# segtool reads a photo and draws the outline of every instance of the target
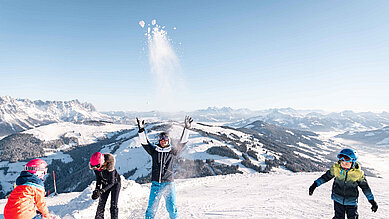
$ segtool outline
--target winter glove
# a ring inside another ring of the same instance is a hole
[[[309,195],[311,196],[316,188],[317,188],[317,185],[315,181],[309,188]]]
[[[378,206],[375,200],[373,199],[374,200],[369,200],[370,204],[372,205],[371,210],[374,212],[376,212],[378,208]]]
[[[146,130],[144,128],[145,126],[145,121],[144,120],[140,120],[137,118],[136,117],[137,123],[139,130],[138,132],[140,133]]]
[[[98,199],[104,191],[103,189],[97,190],[99,189],[97,189],[93,191],[92,198],[94,200]]]
[[[190,129],[191,128],[191,124],[193,121],[193,120],[191,117],[187,116],[186,116],[184,121],[185,125],[186,130],[187,129]]]

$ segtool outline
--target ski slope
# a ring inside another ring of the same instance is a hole
[[[308,188],[316,178],[323,173],[279,173],[261,174],[256,173],[252,174],[240,174],[180,180],[176,180],[178,214],[178,218],[224,218],[285,218],[296,219],[307,218],[312,219],[331,218],[333,214],[333,203],[330,198],[332,182],[325,184],[317,189],[312,197],[308,195]],[[93,184],[81,193],[61,194],[55,197],[47,198],[50,211],[64,219],[77,218],[93,218],[97,207],[97,202],[90,199],[94,186]],[[150,184],[140,185],[131,180],[123,180],[122,190],[119,199],[119,218],[143,218],[147,205]],[[389,191],[385,188],[389,188],[389,180],[382,178],[369,177],[368,180],[379,206],[378,213],[371,212],[370,205],[361,192],[359,200],[359,212],[362,218],[386,218],[389,213]],[[156,218],[165,219],[169,218],[162,199]],[[0,218],[3,218],[2,214],[6,200],[0,200]],[[106,207],[106,218],[109,218],[109,203]]]

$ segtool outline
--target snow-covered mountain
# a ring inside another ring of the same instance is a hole
[[[28,99],[16,99],[9,96],[0,97],[0,138],[1,138],[10,134],[19,132],[43,125],[61,121],[70,122],[77,122],[91,120],[109,120],[110,117],[104,114],[97,112],[93,105],[89,103],[82,103],[77,100],[67,101],[42,101],[40,100],[32,101]]]
[[[189,113],[195,121],[204,122],[213,122],[227,125],[232,127],[239,128],[249,124],[255,121],[260,120],[272,124],[288,128],[318,132],[339,131],[362,131],[382,128],[389,125],[389,113],[385,112],[380,113],[364,112],[358,113],[351,111],[345,111],[337,113],[328,113],[318,110],[296,110],[292,108],[280,108],[254,111],[247,109],[234,109],[227,107],[209,107],[205,109],[189,112],[185,112],[167,113],[155,111],[147,112],[105,112],[105,114],[115,118],[122,123],[133,121],[135,117],[144,117],[153,118],[157,121],[172,120],[179,120]]]
[[[47,156],[59,151],[66,151],[74,149],[72,148],[88,145],[103,140],[121,131],[131,129],[135,126],[129,125],[115,124],[104,122],[89,122],[91,121],[83,123],[74,123],[68,122],[52,123],[48,125],[44,125],[18,133],[10,135],[0,140],[0,161],[5,161],[16,162],[20,160],[27,160],[36,157]]]
[[[294,129],[307,130],[316,132],[339,131],[358,131],[376,129],[389,125],[389,113],[385,112],[379,113],[366,112],[356,113],[352,111],[345,111],[337,113],[333,113],[325,114],[317,112],[312,112],[304,114],[290,108],[284,109],[274,109],[262,112],[262,114],[248,119],[229,124],[231,127],[242,127],[255,121],[260,120],[272,124]]]
[[[240,173],[252,173],[257,172],[264,173],[277,170],[286,170],[295,172],[306,171],[323,171],[335,157],[334,153],[340,146],[319,139],[315,133],[284,128],[264,123],[255,122],[243,128],[237,129],[224,126],[215,126],[203,123],[195,123],[191,132],[190,140],[179,160],[175,169],[177,178],[187,178]],[[25,160],[16,159],[18,162],[11,162],[8,158],[0,162],[0,180],[2,192],[1,198],[10,192],[14,181],[28,159],[26,158],[39,157],[35,153],[39,153],[49,163],[49,169],[56,171],[57,191],[62,192],[82,191],[94,180],[93,172],[88,167],[89,156],[97,151],[115,154],[117,161],[117,170],[127,179],[131,179],[142,183],[150,181],[151,160],[149,156],[140,145],[137,133],[137,129],[132,126],[109,124],[102,126],[67,123],[57,123],[40,127],[6,137],[0,141],[1,156],[8,156],[4,152],[14,147],[17,152],[26,151],[19,156]],[[174,140],[178,139],[182,131],[182,124],[177,122],[148,122],[147,130],[150,141],[155,142],[157,134],[163,130],[169,130]],[[47,188],[53,192],[52,178],[49,177],[46,183]],[[16,142],[19,147],[12,146]],[[85,145],[78,145],[83,141]],[[13,151],[9,155],[14,155]]]
[[[132,120],[136,117],[141,117],[154,118],[159,121],[174,120],[181,120],[184,116],[189,114],[195,121],[208,122],[218,122],[222,123],[239,121],[258,115],[258,112],[247,109],[233,109],[229,107],[208,107],[207,109],[203,109],[190,112],[161,112],[157,111],[143,112],[129,111],[125,112],[121,111],[102,112],[108,115],[124,121]]]
[[[26,99],[16,99],[8,96],[0,97],[0,139],[10,134],[20,132],[31,128],[56,122],[77,122],[91,120],[104,120],[124,124],[134,124],[135,117],[146,117],[155,121],[179,120],[189,113],[195,121],[204,122],[216,122],[238,128],[258,120],[288,128],[312,131],[362,131],[382,128],[389,125],[389,113],[385,112],[381,113],[373,113],[369,112],[361,113],[357,113],[350,111],[345,111],[338,113],[327,113],[317,110],[297,110],[290,108],[284,108],[261,110],[255,111],[243,108],[241,109],[233,109],[229,107],[210,107],[203,109],[190,112],[177,112],[173,113],[156,111],[144,112],[138,112],[132,111],[124,112],[120,111],[102,112],[97,112],[91,103],[81,103],[77,100],[67,101],[33,101]]]
[[[389,126],[387,126],[381,129],[378,129],[366,131],[356,132],[349,131],[342,134],[337,135],[336,137],[359,142],[362,144],[368,145],[383,146],[389,146]]]

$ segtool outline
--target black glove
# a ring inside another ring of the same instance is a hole
[[[140,133],[146,130],[144,128],[145,126],[145,121],[144,120],[140,120],[137,118],[136,117],[137,123],[139,130],[138,132]]]
[[[190,129],[191,128],[191,124],[193,121],[193,120],[191,117],[187,116],[186,116],[184,121],[185,125],[186,130],[187,129]]]
[[[97,189],[93,191],[92,198],[94,200],[98,199],[104,191],[103,189]]]
[[[311,196],[316,188],[317,188],[317,185],[315,181],[309,188],[309,195]]]
[[[370,204],[372,205],[371,210],[374,212],[376,212],[378,208],[378,206],[375,200],[373,199],[374,200],[369,200]]]

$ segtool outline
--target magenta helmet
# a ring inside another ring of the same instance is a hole
[[[44,160],[40,159],[33,159],[26,164],[25,169],[27,171],[37,176],[41,179],[45,178],[44,177],[47,173],[47,164]]]
[[[91,156],[90,161],[90,166],[91,168],[95,168],[100,169],[102,165],[103,165],[105,160],[104,158],[104,154],[103,154],[100,152],[96,152]]]

